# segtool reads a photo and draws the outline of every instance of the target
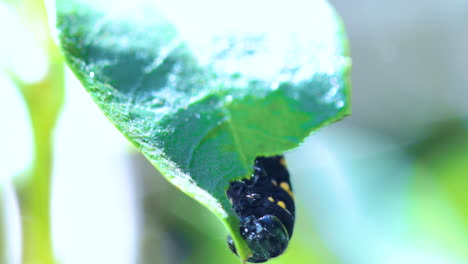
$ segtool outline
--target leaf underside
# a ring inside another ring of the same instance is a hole
[[[127,7],[125,2],[112,4],[101,1],[56,0],[57,24],[59,40],[68,64],[106,116],[163,174],[174,185],[203,204],[219,217],[230,231],[239,248],[241,258],[246,259],[248,251],[238,233],[238,220],[225,194],[230,182],[251,175],[254,159],[258,156],[276,155],[296,147],[314,130],[340,119],[350,113],[348,74],[350,65],[344,31],[333,10],[324,1],[313,1],[310,8],[290,4],[250,7],[250,12],[243,12],[242,22],[236,23],[236,11],[222,9],[217,3],[207,10],[202,4],[185,7],[182,11],[180,6],[191,5],[183,1],[172,7],[163,2],[138,1]],[[262,12],[266,8],[272,8],[268,13]]]

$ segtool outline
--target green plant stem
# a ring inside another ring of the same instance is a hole
[[[24,25],[34,37],[35,44],[44,49],[48,56],[48,71],[42,80],[36,83],[25,83],[13,72],[7,71],[21,93],[27,105],[33,132],[34,156],[29,172],[15,182],[15,186],[19,202],[22,226],[22,264],[51,264],[55,263],[53,251],[50,222],[51,176],[53,161],[53,131],[64,99],[64,66],[61,54],[51,38],[44,3],[40,0],[26,0],[13,3]]]
[[[33,84],[27,84],[23,83],[17,79],[13,78],[20,89],[27,104],[32,126],[34,141],[34,157],[32,166],[29,174],[16,183],[16,187],[20,205],[22,223],[23,241],[23,264],[49,264],[54,263],[52,244],[50,221],[50,205],[51,175],[53,163],[53,152],[52,135],[63,100],[64,74],[64,67],[59,56],[52,55],[49,66],[49,73],[41,82]],[[53,55],[59,53],[52,51]]]
[[[9,235],[7,232],[7,226],[6,205],[5,196],[6,198],[5,191],[5,186],[0,181],[0,263],[8,263],[9,259],[8,244],[7,246],[8,241],[8,237]]]
[[[35,133],[36,149],[36,155],[30,180],[25,183],[18,191],[20,202],[23,233],[23,264],[36,263],[54,263],[50,226],[50,179],[52,163],[52,156],[50,137],[44,133]]]
[[[29,174],[16,184],[20,206],[22,223],[23,241],[23,264],[50,264],[54,263],[54,258],[53,254],[50,221],[50,205],[51,175],[53,163],[53,151],[52,136],[54,127],[63,101],[64,71],[63,64],[60,58],[55,59],[51,55],[51,60],[49,73],[42,82],[33,84],[25,84],[15,80],[23,95],[28,107],[33,131],[34,143],[34,157],[32,166]]]

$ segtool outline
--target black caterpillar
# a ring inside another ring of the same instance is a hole
[[[272,157],[260,157],[255,160],[254,171],[253,176],[247,180],[232,182],[226,193],[232,205],[240,220],[240,233],[247,243],[252,252],[252,256],[246,261],[254,263],[261,263],[278,256],[284,252],[292,236],[295,218],[295,212],[294,197],[292,190],[288,171],[283,156],[276,156]],[[228,244],[231,251],[237,255],[236,249],[231,237],[228,235]]]

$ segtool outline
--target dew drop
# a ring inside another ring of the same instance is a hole
[[[89,75],[90,78],[94,78],[95,74],[94,72],[90,72]]]
[[[196,112],[195,117],[196,119],[200,119],[200,115],[197,113]]]

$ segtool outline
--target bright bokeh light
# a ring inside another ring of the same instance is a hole
[[[29,115],[25,104],[21,95],[14,85],[7,78],[1,71],[0,73],[0,120],[1,124],[0,137],[0,159],[2,161],[0,168],[0,180],[10,181],[15,176],[19,175],[27,170],[31,164],[33,151],[31,126],[29,120]]]
[[[136,253],[139,243],[137,239],[139,222],[131,172],[128,159],[129,145],[127,141],[103,115],[80,84],[72,74],[68,71],[67,92],[68,99],[56,130],[55,164],[53,172],[52,213],[52,218],[54,246],[60,261],[67,264],[100,264],[104,263],[121,264],[135,263]]]
[[[4,237],[0,237],[0,241],[4,242],[5,249],[0,249],[0,252],[5,252],[5,256],[0,255],[0,260],[6,260],[8,264],[20,264],[21,256],[21,241],[22,243],[21,235],[20,218],[19,205],[11,182],[7,179],[0,179],[0,225],[3,224],[0,228],[0,235],[4,235]],[[3,230],[6,234],[1,234]]]
[[[0,35],[5,36],[0,43],[0,69],[5,68],[9,69],[23,81],[27,83],[34,83],[40,81],[46,76],[48,69],[48,59],[47,54],[43,47],[39,46],[32,36],[21,23],[18,17],[11,8],[0,2],[0,25],[9,25],[0,27]]]

